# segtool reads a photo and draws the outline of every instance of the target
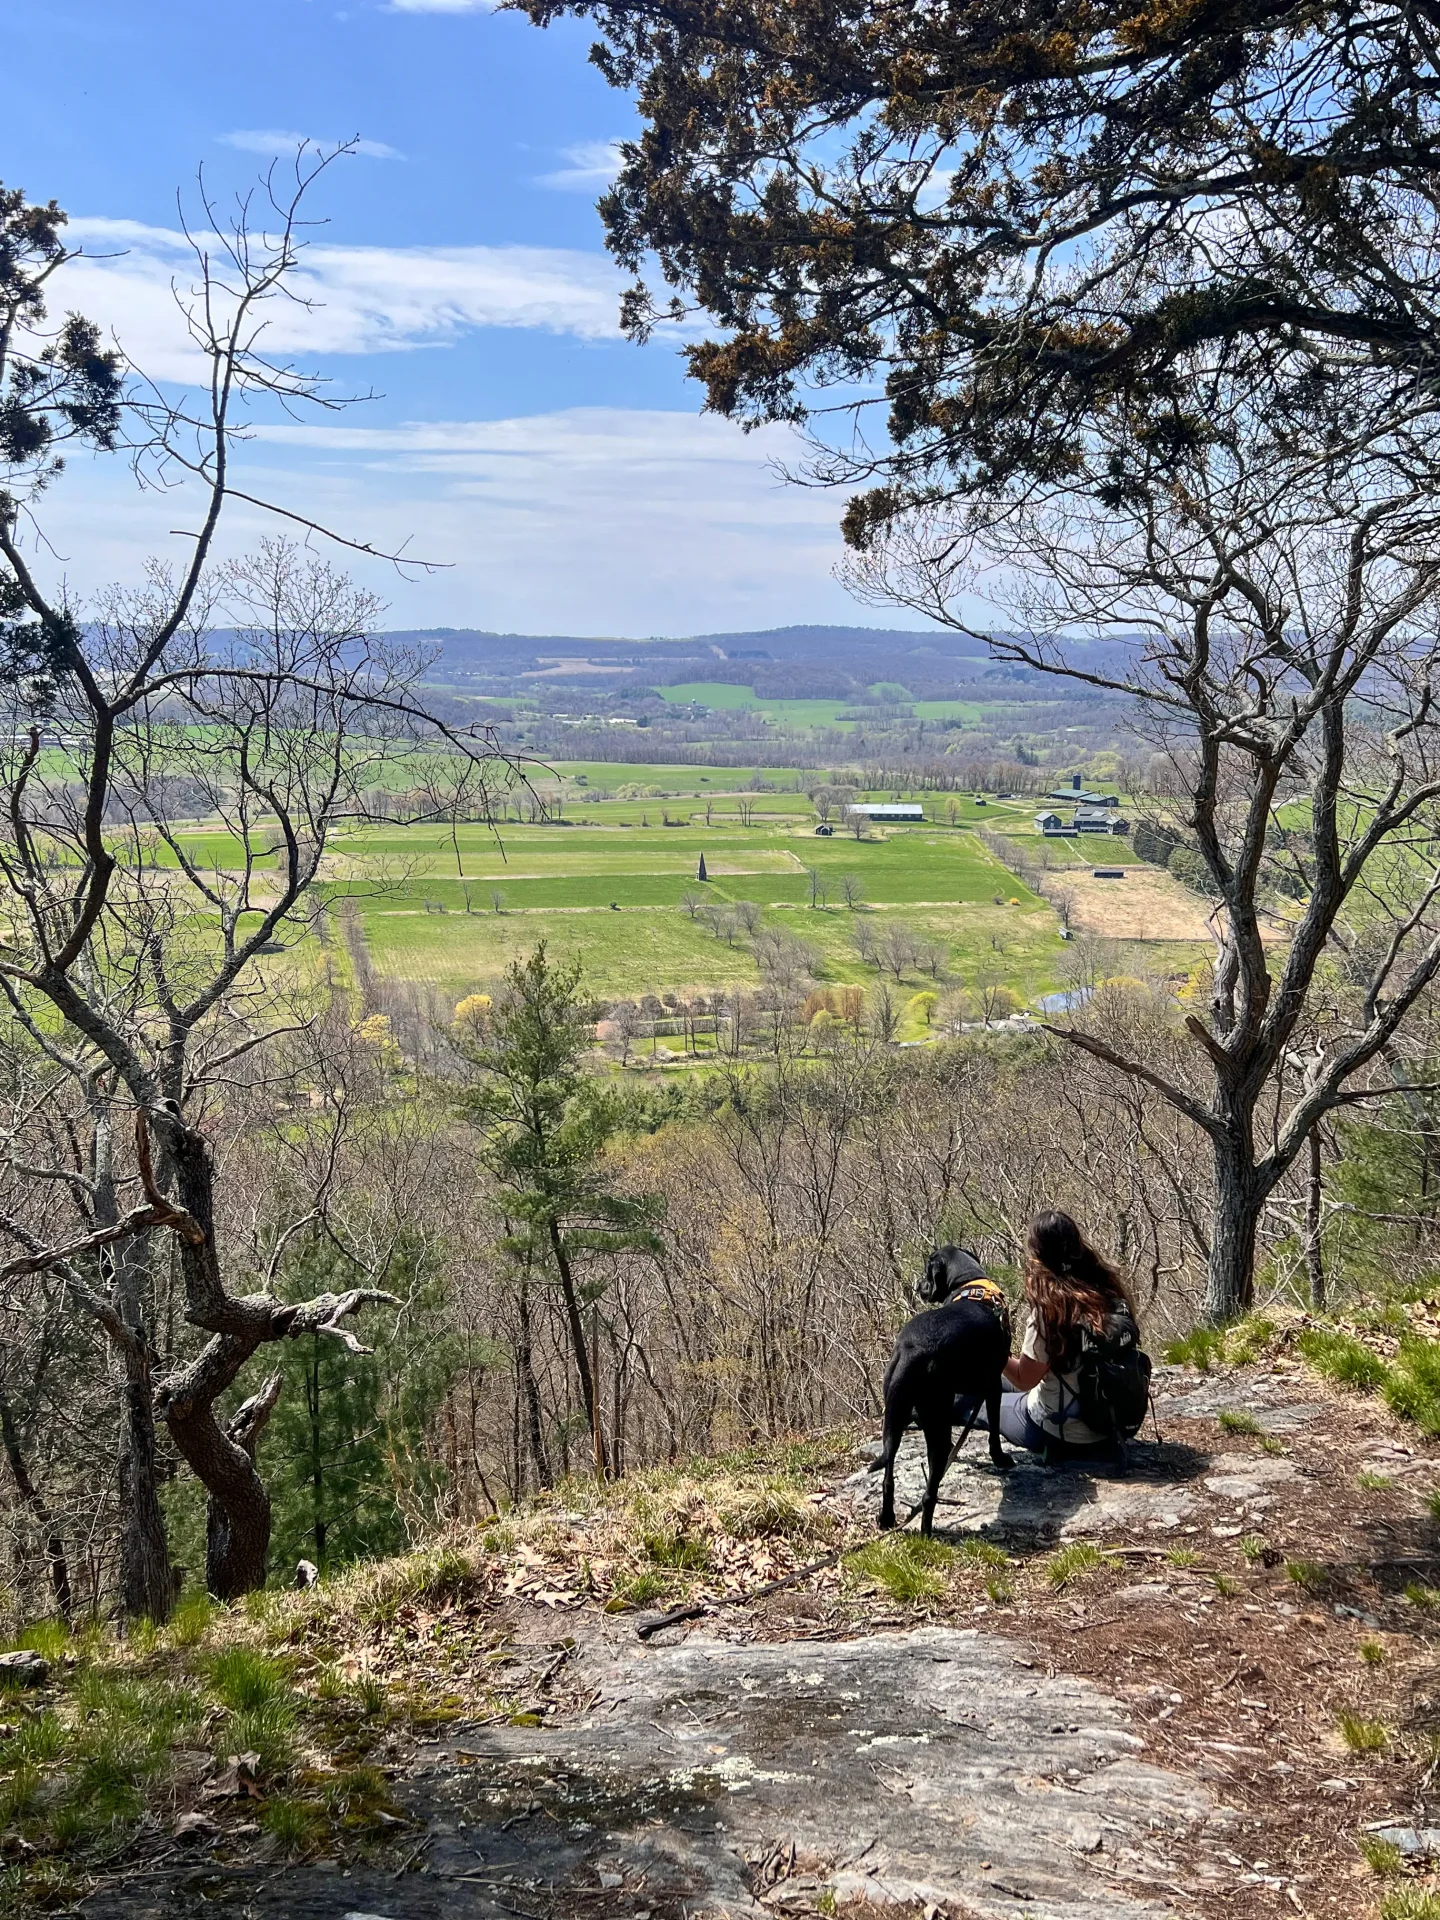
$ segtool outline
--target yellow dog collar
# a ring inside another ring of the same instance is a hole
[[[1008,1314],[1008,1300],[1002,1287],[991,1278],[981,1277],[967,1282],[947,1297],[947,1304],[962,1299],[975,1299],[1003,1314]]]

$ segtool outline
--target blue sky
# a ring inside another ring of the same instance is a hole
[[[700,412],[700,391],[683,378],[673,338],[638,349],[618,338],[615,307],[622,280],[604,251],[593,203],[605,180],[609,143],[631,131],[631,109],[586,62],[589,34],[569,23],[541,34],[522,18],[461,0],[248,0],[240,8],[193,0],[0,0],[8,60],[27,83],[8,90],[0,179],[64,205],[90,258],[67,271],[53,306],[76,306],[109,324],[135,361],[172,386],[190,370],[170,288],[187,266],[176,239],[176,190],[191,197],[201,163],[213,190],[239,191],[299,134],[327,143],[358,134],[370,150],[330,171],[313,203],[327,219],[305,263],[316,312],[289,317],[282,345],[347,388],[381,395],[363,410],[259,437],[243,450],[246,483],[385,545],[410,537],[413,551],[449,563],[446,572],[410,582],[375,568],[366,577],[389,600],[391,623],[599,634],[689,632],[817,620],[894,625],[893,613],[859,607],[833,579],[840,499],[781,483],[772,465],[797,453],[783,431],[749,436]],[[175,547],[176,502],[138,493],[119,462],[77,462],[46,504],[46,525],[61,559],[49,563],[83,593],[137,573],[144,552]],[[246,509],[230,525],[232,544],[254,540],[261,523]]]

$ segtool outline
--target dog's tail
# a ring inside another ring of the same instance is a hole
[[[914,1404],[908,1381],[902,1381],[898,1387],[895,1378],[899,1365],[898,1356],[892,1359],[885,1381],[882,1441],[879,1452],[869,1464],[868,1471],[874,1473],[882,1472],[893,1461],[905,1432],[914,1416]]]

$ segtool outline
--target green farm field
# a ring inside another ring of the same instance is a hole
[[[877,829],[858,840],[839,825],[831,837],[817,836],[815,809],[800,791],[745,791],[751,770],[569,765],[563,765],[563,819],[501,828],[368,825],[335,842],[324,884],[331,905],[348,899],[375,970],[382,976],[431,986],[457,999],[494,981],[511,961],[544,940],[557,958],[580,957],[590,986],[603,997],[756,985],[759,975],[750,942],[727,908],[753,902],[762,923],[806,942],[820,984],[872,984],[878,976],[855,943],[862,920],[880,937],[897,921],[947,950],[940,983],[910,968],[891,988],[906,997],[924,989],[1002,980],[1030,1002],[1063,983],[1065,949],[1054,907],[1031,892],[985,848],[975,826],[1034,845],[1034,800],[983,803],[968,795],[928,794],[925,823]],[[1044,858],[1055,871],[1134,862],[1125,839],[1088,835],[1082,842],[1043,842]],[[199,824],[185,839],[192,858],[223,869],[238,864],[240,849],[229,837]],[[661,788],[665,797],[591,800],[578,778],[593,772],[609,794],[624,786]],[[1196,956],[1184,943],[1155,941],[1147,963],[1182,972]],[[718,928],[695,908],[699,902],[721,909]],[[696,878],[702,854],[708,880]]]
[[[557,775],[566,785],[586,784],[611,792],[630,785],[693,796],[743,791],[757,778],[784,788],[801,787],[824,776],[780,767],[708,767],[691,764],[532,759],[524,764],[538,785]]]
[[[965,829],[940,826],[895,830],[866,839],[815,837],[812,818],[768,821],[759,813],[748,828],[729,818],[710,827],[519,827],[506,830],[502,845],[473,829],[461,832],[458,872],[454,844],[436,833],[422,839],[391,833],[349,843],[331,895],[352,895],[373,965],[384,975],[432,984],[458,996],[494,978],[512,958],[544,939],[558,957],[580,956],[594,990],[613,995],[755,984],[759,975],[743,933],[717,935],[686,909],[687,895],[721,908],[746,900],[762,908],[763,924],[783,929],[816,950],[818,978],[827,983],[863,983],[876,977],[853,943],[862,916],[881,934],[894,918],[950,948],[949,978],[960,983],[997,973],[1029,998],[1051,986],[1062,947],[1053,910],[1026,890]],[[858,884],[859,904],[844,905],[845,876]],[[390,879],[369,878],[362,870],[371,862]],[[702,852],[709,879],[695,879]],[[820,878],[814,904],[809,866]],[[931,984],[917,976],[908,991]]]
[[[839,716],[856,711],[853,700],[819,699],[772,699],[759,697],[752,688],[723,682],[693,682],[657,689],[663,699],[672,704],[696,703],[716,710],[756,712],[768,720],[796,728],[832,728],[852,732],[861,722]],[[977,722],[988,712],[985,704],[956,700],[912,702],[903,687],[889,689],[870,689],[912,708],[917,717],[935,720],[950,719]]]

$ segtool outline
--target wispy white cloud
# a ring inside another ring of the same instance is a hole
[[[274,487],[292,489],[368,539],[392,539],[413,529],[412,552],[447,563],[450,571],[391,594],[397,616],[518,630],[649,633],[814,618],[817,606],[834,615],[847,600],[831,577],[840,548],[838,497],[785,484],[778,466],[799,461],[798,439],[784,426],[747,434],[713,416],[670,410],[583,407],[517,418],[376,426],[325,423],[265,428],[247,458],[274,473]],[[291,475],[303,469],[303,494]]]
[[[563,168],[537,176],[537,184],[562,191],[597,191],[608,185],[616,176],[622,163],[619,140],[585,142],[562,149],[562,155],[568,164]]]
[[[390,604],[389,625],[452,625],[549,633],[690,633],[828,619],[869,621],[834,580],[840,503],[834,495],[784,484],[776,466],[800,458],[795,436],[778,425],[748,435],[714,417],[677,411],[580,408],[496,421],[267,427],[238,449],[240,486],[391,551],[408,538],[412,555],[444,563],[444,571],[408,581],[377,565],[359,562],[357,570]],[[47,500],[46,522],[76,592],[138,573],[138,556],[175,547],[169,530],[186,525],[183,498],[136,493],[121,462],[78,462]],[[277,523],[238,505],[225,533],[228,551],[249,545]]]
[[[492,10],[498,0],[389,0],[388,11],[404,13],[460,14]]]
[[[531,328],[593,340],[617,338],[622,275],[604,254],[521,246],[383,248],[314,244],[308,248],[288,285],[301,302],[278,300],[269,309],[268,351],[289,355],[362,354],[451,345],[475,328]],[[66,302],[110,328],[134,363],[158,379],[190,381],[202,368],[179,308],[199,279],[195,258],[182,233],[121,220],[74,218],[68,236],[84,245],[85,255],[66,269]]]
[[[315,136],[289,130],[267,129],[240,129],[218,136],[220,143],[239,150],[268,156],[293,154],[303,147],[326,149],[339,145],[339,141],[318,140]],[[353,153],[365,157],[384,160],[403,159],[404,155],[388,143],[356,138],[345,143]]]

